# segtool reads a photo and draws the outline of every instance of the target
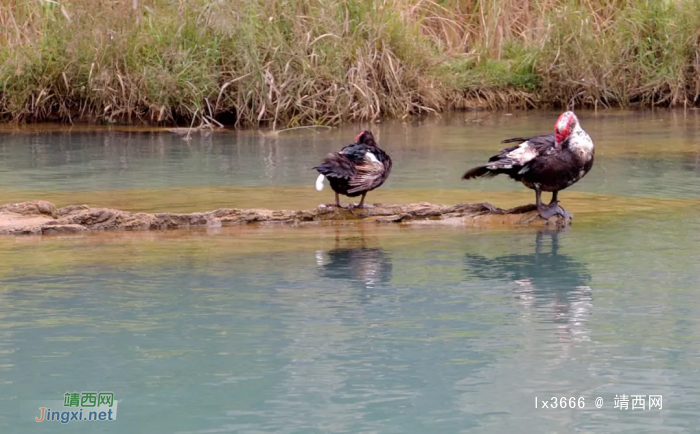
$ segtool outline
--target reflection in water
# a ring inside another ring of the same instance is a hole
[[[587,285],[591,282],[591,276],[585,264],[577,261],[571,256],[559,253],[559,232],[541,231],[536,234],[534,254],[513,254],[490,258],[478,255],[466,254],[465,261],[468,273],[482,279],[507,280],[516,286],[513,291],[518,302],[525,310],[523,318],[526,322],[549,322],[555,324],[557,340],[562,344],[590,340],[585,324],[592,308],[591,288]],[[551,251],[543,251],[544,237],[548,234],[551,239]],[[563,357],[570,349],[570,345],[562,345]]]
[[[367,238],[362,234],[359,241],[359,246],[340,247],[340,239],[336,237],[336,247],[326,252],[316,251],[316,261],[320,269],[319,273],[323,277],[334,279],[340,279],[361,285],[362,288],[369,289],[375,288],[377,284],[390,282],[392,273],[392,264],[390,256],[381,247],[367,247]]]
[[[684,154],[683,159],[683,169],[688,171],[695,172],[696,175],[700,175],[700,152],[694,152],[692,153]]]
[[[322,277],[347,280],[360,283],[367,289],[374,288],[377,283],[387,283],[391,280],[392,266],[390,258],[383,249],[379,248],[358,247],[356,248],[338,248],[325,252],[317,252],[316,259],[321,269],[320,273]]]
[[[392,267],[391,259],[382,248],[375,247],[378,240],[365,236],[361,227],[357,236],[344,236],[337,232],[334,249],[315,251],[317,268],[295,285],[290,281],[278,290],[274,301],[282,306],[280,319],[288,343],[277,355],[286,362],[279,370],[282,378],[272,388],[272,399],[266,400],[266,406],[255,412],[229,412],[236,418],[256,416],[268,432],[287,432],[289,426],[301,427],[311,421],[324,432],[355,432],[354,426],[366,415],[374,413],[373,404],[409,399],[413,395],[412,391],[378,388],[372,379],[362,379],[368,373],[354,361],[375,360],[374,354],[365,353],[364,347],[357,342],[357,329],[367,329],[362,335],[375,333],[376,320],[375,309],[384,302],[372,289],[390,280]],[[348,286],[359,287],[359,291],[348,290]]]

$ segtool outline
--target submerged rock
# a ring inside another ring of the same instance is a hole
[[[446,205],[419,203],[403,205],[391,205],[375,204],[372,208],[360,209],[337,208],[325,205],[309,210],[219,209],[211,212],[182,214],[168,213],[137,213],[105,208],[92,208],[86,205],[72,205],[57,209],[55,205],[49,202],[38,200],[0,206],[0,234],[16,235],[27,234],[71,234],[95,231],[114,230],[156,230],[190,228],[217,227],[230,225],[263,224],[381,223],[418,224],[445,224],[459,226],[478,226],[482,227],[505,226],[552,226],[563,227],[569,223],[558,215],[546,221],[540,217],[534,205],[527,205],[505,210],[486,203]]]

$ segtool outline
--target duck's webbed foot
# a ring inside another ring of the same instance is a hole
[[[562,207],[557,205],[557,214],[561,215],[565,220],[572,220],[574,216],[568,212],[563,208]]]
[[[556,215],[562,216],[566,220],[570,220],[574,217],[558,204],[558,200],[548,205],[539,204],[538,208],[539,214],[543,219],[548,220],[552,217]]]
[[[358,207],[354,204],[334,203],[328,203],[324,204],[321,204],[320,207],[333,208],[334,208],[342,209],[351,210]]]
[[[373,205],[371,205],[359,203],[360,204],[356,204],[352,205],[353,208],[358,209],[372,209],[376,207]]]
[[[538,206],[538,210],[539,214],[543,219],[548,220],[552,217],[557,214],[556,206],[559,206],[557,205],[554,206],[541,204]]]
[[[332,203],[324,203],[319,205],[320,208],[345,208],[346,206],[347,205]]]

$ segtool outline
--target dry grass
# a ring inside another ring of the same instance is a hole
[[[465,21],[472,44],[468,55],[450,65],[454,86],[474,95],[483,95],[489,107],[553,105],[565,107],[603,107],[641,105],[681,106],[696,103],[700,92],[700,51],[698,45],[700,34],[700,2],[693,0],[528,0],[517,1],[481,0],[455,0],[452,10],[459,10]]]
[[[0,10],[0,118],[14,121],[83,120],[113,123],[214,124],[221,122],[247,126],[265,124],[278,128],[400,116],[478,105],[492,108],[558,106],[695,105],[700,93],[700,55],[698,51],[700,4],[694,0],[417,0],[378,0],[363,2],[352,0],[102,0],[97,8],[93,0],[5,0]]]

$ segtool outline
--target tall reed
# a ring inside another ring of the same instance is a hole
[[[0,118],[19,121],[66,120],[135,123],[203,123],[232,122],[245,126],[267,124],[276,128],[306,124],[333,124],[349,120],[372,119],[479,105],[490,108],[556,106],[695,105],[700,93],[698,38],[700,26],[700,0],[383,0],[100,0],[5,0],[0,8]]]

